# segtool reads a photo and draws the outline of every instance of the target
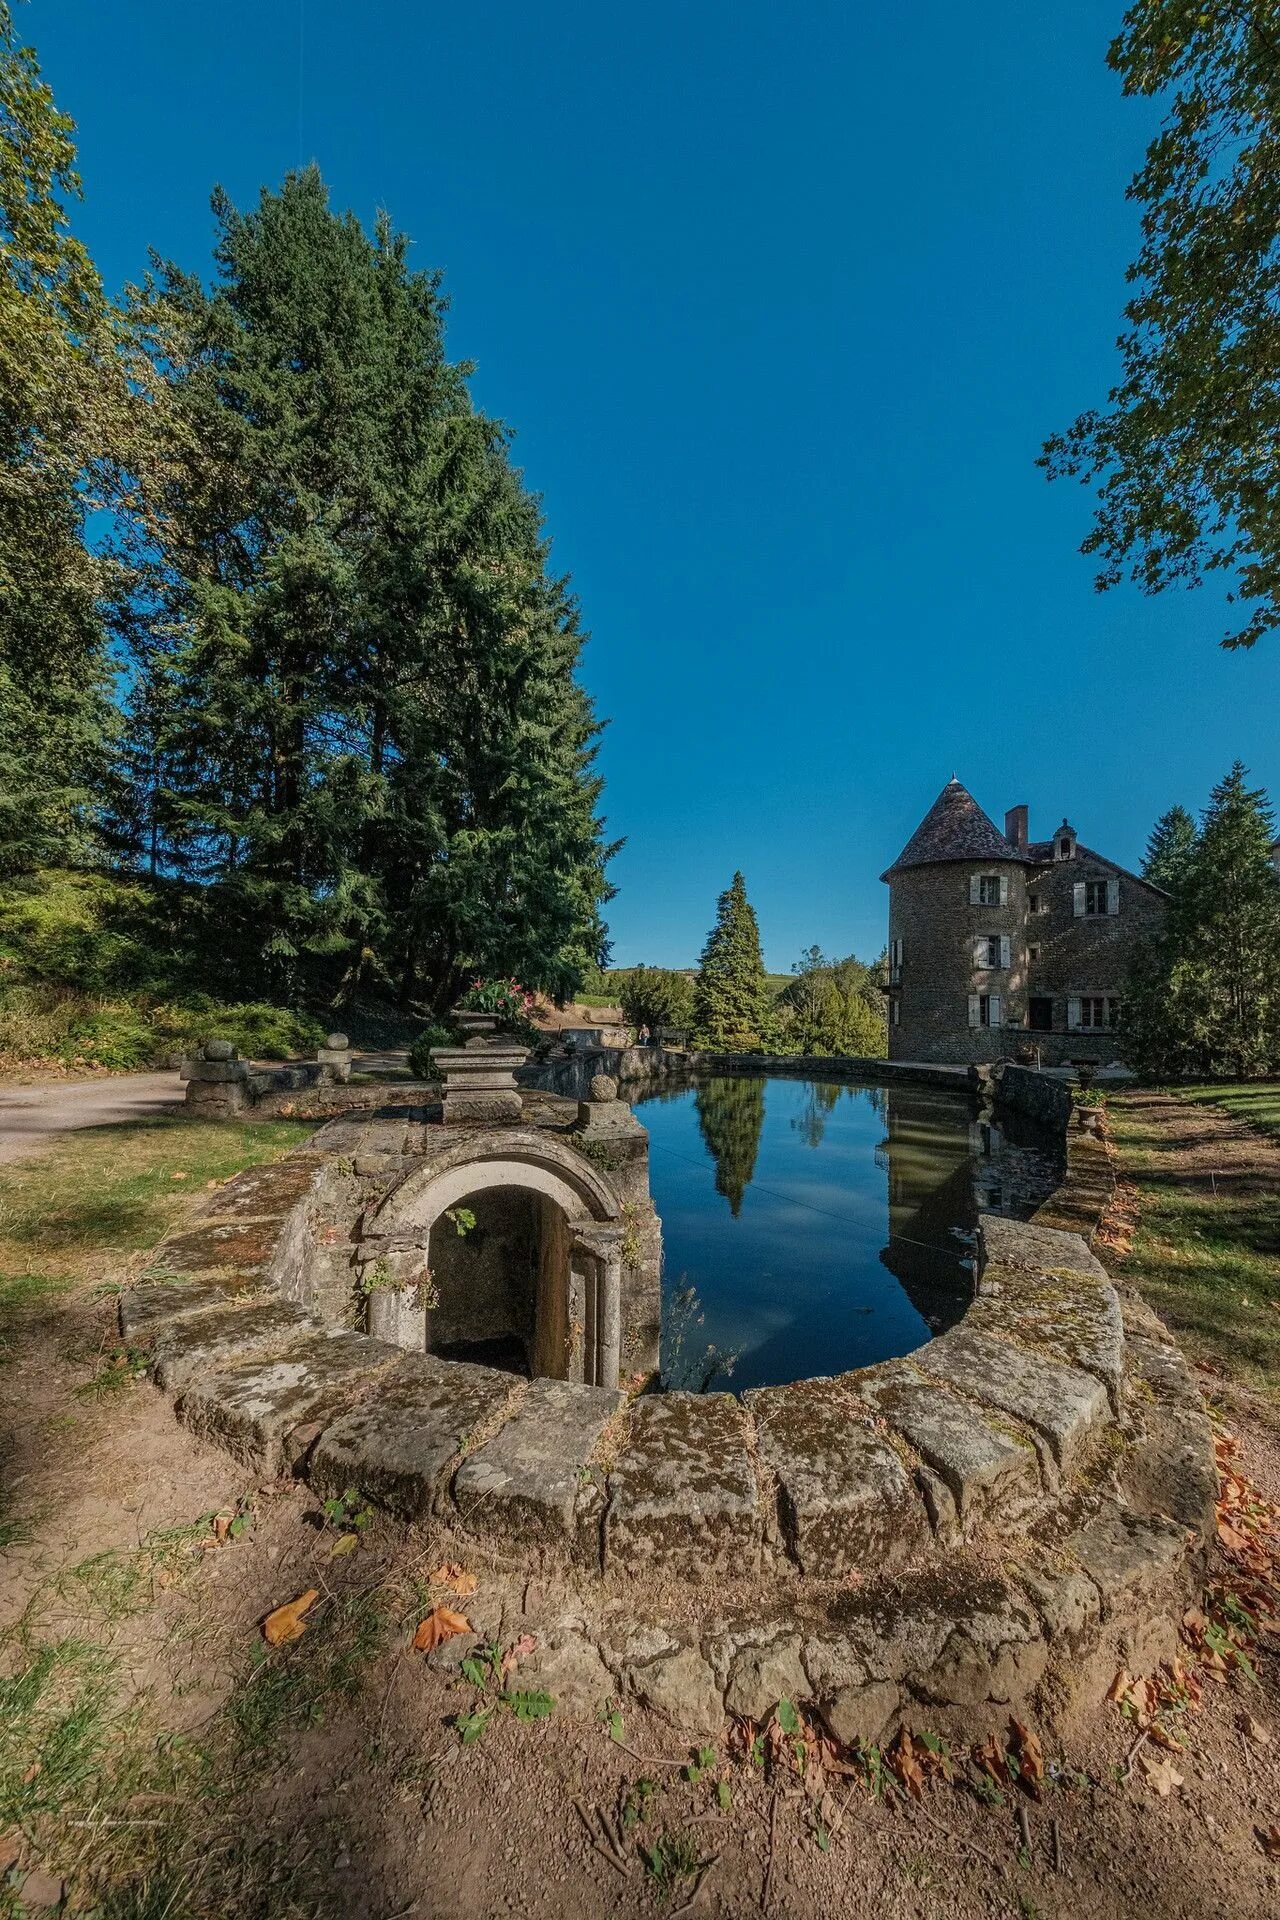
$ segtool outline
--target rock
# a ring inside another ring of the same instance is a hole
[[[177,1411],[184,1423],[200,1437],[216,1440],[236,1457],[267,1476],[295,1464],[314,1436],[316,1423],[331,1420],[362,1391],[370,1376],[402,1359],[398,1350],[348,1330],[320,1331],[284,1355],[209,1371],[191,1379],[180,1395]],[[340,1493],[354,1483],[350,1478],[326,1491]]]
[[[465,1459],[454,1481],[454,1500],[468,1525],[494,1527],[513,1537],[559,1539],[575,1535],[579,1505],[594,1491],[596,1512],[601,1502],[587,1466],[603,1428],[625,1402],[622,1392],[541,1378],[534,1380],[514,1413],[494,1438]]]
[[[346,1051],[349,1047],[349,1037],[344,1033],[335,1031],[328,1034],[325,1043],[327,1049],[336,1052]]]
[[[35,1870],[22,1877],[20,1898],[23,1909],[46,1909],[60,1906],[64,1895],[64,1880],[41,1870]]]
[[[579,1622],[554,1625],[538,1635],[538,1647],[522,1661],[512,1685],[524,1690],[542,1690],[552,1695],[557,1708],[573,1714],[592,1715],[615,1693],[614,1681],[595,1644],[585,1634]]]
[[[243,1283],[229,1278],[143,1281],[121,1293],[119,1307],[119,1321],[123,1339],[130,1344],[139,1344],[151,1339],[164,1324],[182,1317],[222,1306],[243,1305],[253,1292],[252,1283]]]
[[[1086,1439],[1105,1423],[1109,1409],[1105,1388],[1090,1374],[1056,1363],[1005,1340],[971,1330],[964,1324],[933,1340],[913,1357],[913,1364],[956,1387],[980,1403],[995,1408],[1021,1421],[1044,1437],[1061,1472],[1069,1474]]]
[[[618,1100],[618,1081],[610,1075],[601,1073],[593,1076],[589,1083],[588,1098],[592,1103],[603,1104]]]
[[[1124,1361],[1124,1334],[1118,1298],[1111,1284],[1079,1273],[1053,1274],[1016,1267],[989,1267],[983,1277],[980,1295],[965,1317],[965,1330],[1007,1336],[1054,1359],[1096,1375],[1106,1386],[1113,1407],[1117,1409]]]
[[[312,1153],[294,1153],[273,1164],[247,1169],[230,1180],[214,1194],[202,1211],[202,1218],[206,1220],[229,1218],[278,1218],[300,1203],[314,1188],[327,1163],[323,1156]]]
[[[669,1393],[639,1400],[634,1410],[631,1431],[609,1479],[610,1502],[605,1519],[605,1563],[631,1570],[662,1570],[705,1577],[716,1571],[747,1572],[757,1564],[761,1535],[757,1482],[747,1445],[743,1412],[736,1401],[726,1394]]]
[[[710,1666],[694,1647],[685,1647],[672,1654],[627,1671],[627,1684],[644,1705],[663,1714],[676,1727],[691,1734],[719,1732],[726,1712]]]
[[[903,1437],[945,1484],[954,1500],[960,1529],[966,1536],[989,1524],[1008,1524],[1023,1521],[1041,1497],[1041,1477],[1035,1448],[1000,1429],[971,1404],[906,1363],[893,1362],[849,1377],[852,1388]]]
[[[1019,1580],[1040,1612],[1048,1637],[1077,1651],[1091,1639],[1101,1618],[1101,1599],[1097,1586],[1078,1568],[1022,1567],[1017,1570]]]
[[[801,1661],[799,1636],[790,1635],[762,1644],[744,1644],[731,1663],[724,1705],[730,1714],[763,1722],[782,1698],[794,1701],[804,1699],[808,1692],[807,1678]]]
[[[925,1510],[897,1453],[871,1426],[866,1417],[830,1380],[809,1380],[784,1388],[752,1390],[743,1399],[757,1423],[760,1454],[779,1476],[781,1522],[788,1549],[804,1574],[837,1575],[853,1570],[885,1570],[901,1566],[928,1545],[930,1531]]]
[[[425,1520],[441,1503],[459,1455],[465,1453],[476,1432],[503,1416],[520,1387],[515,1377],[491,1368],[441,1360],[429,1354],[396,1355],[399,1363],[361,1404],[326,1428],[309,1457],[308,1475],[317,1492],[328,1496],[357,1485],[393,1512],[408,1520]]]
[[[248,1222],[220,1220],[168,1237],[156,1251],[156,1260],[170,1273],[229,1271],[243,1279],[266,1277],[287,1223],[282,1217]]]
[[[1104,1618],[1121,1606],[1140,1606],[1162,1593],[1166,1596],[1186,1560],[1186,1531],[1170,1519],[1136,1514],[1113,1500],[1106,1500],[1095,1517],[1064,1542],[1065,1551],[1086,1572],[1099,1590]]]
[[[871,1681],[863,1685],[840,1688],[819,1706],[822,1717],[834,1738],[848,1747],[877,1745],[901,1702],[898,1686],[889,1681]]]
[[[152,1372],[160,1388],[174,1391],[202,1373],[234,1361],[279,1354],[320,1333],[318,1326],[304,1307],[270,1296],[199,1312],[166,1321],[157,1328],[152,1353]]]
[[[236,1049],[230,1041],[222,1038],[210,1038],[203,1044],[202,1055],[205,1060],[211,1062],[230,1062],[236,1058]]]
[[[983,1214],[979,1225],[986,1264],[1002,1267],[1024,1267],[1040,1273],[1073,1271],[1107,1282],[1106,1270],[1080,1235],[1041,1227],[1033,1222],[1016,1221],[992,1214]]]

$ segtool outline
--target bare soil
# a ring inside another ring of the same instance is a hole
[[[445,1599],[509,1646],[548,1602],[542,1570],[468,1556],[476,1592],[459,1596],[429,1576],[459,1555],[457,1539],[326,1518],[295,1484],[254,1487],[224,1454],[195,1442],[175,1422],[170,1402],[117,1363],[112,1301],[94,1290],[113,1271],[111,1260],[76,1290],[36,1301],[14,1326],[0,1384],[5,1514],[19,1530],[0,1567],[0,1679],[46,1642],[74,1635],[112,1660],[112,1740],[91,1777],[1,1835],[0,1912],[15,1911],[22,1876],[39,1869],[78,1906],[113,1916],[399,1917],[750,1915],[1012,1916],[1240,1920],[1280,1912],[1280,1861],[1266,1858],[1259,1836],[1280,1819],[1280,1665],[1274,1640],[1258,1653],[1255,1676],[1206,1683],[1203,1709],[1188,1720],[1181,1786],[1161,1799],[1137,1764],[1123,1780],[1136,1729],[1110,1706],[1044,1743],[1051,1776],[1039,1801],[1013,1788],[986,1806],[971,1767],[911,1798],[873,1796],[860,1774],[832,1774],[815,1800],[785,1764],[763,1770],[726,1742],[698,1780],[684,1777],[691,1751],[658,1719],[627,1707],[621,1729],[556,1711],[527,1725],[499,1708],[470,1745],[453,1722],[478,1702],[444,1648],[430,1656],[411,1650],[412,1628],[430,1606]],[[1214,1373],[1205,1383],[1240,1442],[1242,1465],[1266,1498],[1280,1503],[1280,1451],[1270,1402]],[[165,1789],[111,1772],[129,1744],[153,1751],[159,1734],[186,1736],[184,1772]],[[267,1653],[260,1624],[270,1609],[314,1587],[319,1595],[299,1640]],[[241,1510],[251,1524],[211,1550],[212,1513]],[[1167,1177],[1199,1177],[1195,1143],[1169,1150]],[[14,1782],[0,1727],[0,1805],[39,1784]],[[615,1850],[586,1831],[602,1811],[621,1839]],[[651,1871],[675,1853],[683,1846],[689,1875]],[[334,1544],[350,1530],[359,1544],[335,1557]]]

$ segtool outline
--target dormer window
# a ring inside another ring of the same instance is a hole
[[[1059,858],[1064,859],[1070,858],[1071,850],[1071,843],[1069,837],[1062,837],[1059,842]]]
[[[1054,841],[1055,858],[1059,861],[1070,861],[1076,856],[1077,842],[1074,829],[1068,821],[1064,820],[1057,832]]]

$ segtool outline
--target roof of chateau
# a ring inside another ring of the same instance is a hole
[[[946,785],[895,862],[881,876],[883,880],[906,868],[951,861],[998,861],[1029,864],[1028,852],[1015,847],[987,816],[960,781],[953,777]]]

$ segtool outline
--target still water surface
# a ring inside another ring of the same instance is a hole
[[[882,1087],[738,1076],[707,1079],[642,1095],[634,1103],[651,1137],[651,1186],[664,1234],[662,1373],[666,1388],[743,1389],[845,1370],[909,1352],[960,1317],[972,1295],[971,1240],[979,1209],[1024,1216],[1059,1183],[1061,1149],[1026,1123],[980,1119],[966,1094],[915,1087]]]

